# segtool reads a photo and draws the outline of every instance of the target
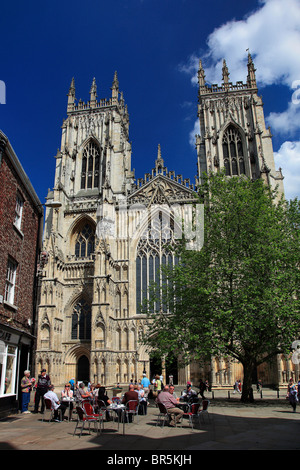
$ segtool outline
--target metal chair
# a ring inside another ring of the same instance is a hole
[[[84,400],[81,405],[83,409],[87,416],[87,417],[91,418],[93,417],[97,419],[98,419],[100,426],[100,431],[101,429],[101,424],[102,422],[102,427],[104,427],[103,414],[100,409],[98,413],[96,413],[94,408],[92,404],[89,400]]]
[[[78,427],[81,422],[81,431],[79,437],[81,437],[84,427],[85,429],[85,424],[87,423],[89,427],[89,435],[90,433],[90,427],[91,423],[95,423],[94,424],[95,429],[97,426],[97,434],[100,428],[100,434],[101,432],[101,427],[99,427],[99,422],[98,417],[91,415],[87,415],[83,407],[79,406],[76,406],[77,417],[77,421],[73,435],[74,436]]]
[[[199,420],[199,414],[198,412],[200,407],[200,403],[192,403],[188,412],[183,414],[185,415],[183,416],[188,416],[189,420],[189,425],[191,425],[193,431],[193,419],[196,417],[198,417]]]
[[[138,421],[138,416],[139,402],[136,400],[129,400],[126,405],[124,416],[124,420],[126,415],[127,421],[128,423],[129,421],[129,416],[133,416],[136,415],[137,417],[137,423]]]
[[[165,421],[169,422],[169,415],[168,415],[166,407],[161,403],[157,403],[159,409],[159,413],[157,417],[156,426],[157,426],[159,422],[162,422],[162,427],[164,427]]]
[[[200,425],[200,421],[203,417],[203,423],[205,414],[208,418],[208,422],[210,422],[210,418],[209,416],[208,409],[210,402],[210,401],[206,399],[202,401],[202,409],[198,411],[199,423]]]
[[[44,410],[42,418],[42,420],[43,422],[45,417],[45,413],[46,413],[50,414],[49,423],[51,422],[54,416],[54,411],[55,411],[53,407],[52,402],[49,398],[43,398],[44,404]],[[60,417],[60,421],[62,421],[62,413],[60,409],[58,409],[58,412]]]

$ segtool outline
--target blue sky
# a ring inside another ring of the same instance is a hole
[[[259,94],[263,96],[265,117],[272,130],[276,167],[282,167],[286,196],[292,198],[300,195],[300,0],[224,1],[205,2],[201,0],[160,0],[60,1],[44,2],[15,0],[11,2],[2,2],[0,24],[1,57],[0,76],[6,87],[5,104],[0,104],[0,127],[9,139],[42,202],[54,184],[55,156],[60,144],[62,122],[66,117],[67,94],[72,77],[75,77],[76,97],[88,102],[92,78],[96,78],[98,99],[109,97],[115,69],[118,73],[120,89],[124,94],[130,117],[130,140],[132,144],[132,165],[137,179],[153,168],[159,143],[166,166],[194,182],[197,155],[194,146],[194,135],[197,131],[197,86],[195,78],[200,56],[205,67],[206,79],[212,83],[221,83],[221,60],[226,59],[232,81],[247,80],[247,47],[251,51],[257,71]]]

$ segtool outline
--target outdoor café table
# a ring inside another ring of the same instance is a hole
[[[125,405],[121,404],[112,404],[107,407],[107,410],[112,411],[114,411],[118,416],[118,429],[119,431],[120,416],[123,423],[123,434],[125,434]]]
[[[185,413],[187,413],[189,411],[190,405],[188,402],[183,401],[179,401],[177,404],[178,408],[182,408]]]
[[[68,408],[69,412],[69,422],[72,418],[72,415],[73,407],[70,406],[72,402],[72,405],[75,401],[75,399],[71,397],[64,397],[63,396],[62,401]]]

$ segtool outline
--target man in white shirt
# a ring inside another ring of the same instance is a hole
[[[62,421],[64,418],[64,414],[66,410],[66,406],[62,403],[61,404],[56,394],[53,390],[54,390],[54,385],[50,385],[49,390],[44,396],[44,399],[48,398],[49,400],[50,398],[52,405],[53,410],[54,408],[54,421],[59,422],[61,421],[58,418],[58,410],[61,410],[62,416]]]

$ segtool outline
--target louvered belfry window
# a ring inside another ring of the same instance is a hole
[[[98,188],[100,180],[99,176],[100,172],[100,152],[98,147],[95,142],[92,141],[88,143],[83,152],[82,162],[81,181],[81,189],[87,189]]]
[[[227,176],[231,176],[245,174],[245,165],[243,149],[243,145],[241,136],[238,130],[233,126],[229,126],[224,133],[222,145],[223,145],[223,158],[224,162],[225,172]]]

